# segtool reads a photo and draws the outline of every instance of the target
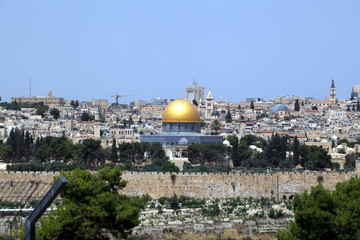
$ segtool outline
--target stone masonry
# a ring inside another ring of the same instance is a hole
[[[334,189],[336,183],[345,181],[351,178],[360,176],[360,164],[357,160],[356,171],[350,172],[282,172],[262,174],[252,173],[170,173],[144,172],[124,172],[123,179],[129,182],[123,192],[129,195],[136,195],[149,194],[152,198],[167,197],[172,197],[175,193],[178,197],[182,195],[197,198],[222,198],[239,197],[243,198],[250,197],[258,198],[261,197],[288,198],[296,193],[300,193],[310,189],[320,183],[329,189]],[[5,190],[9,193],[9,188],[16,185],[12,183],[19,181],[36,181],[47,185],[53,181],[53,177],[59,174],[58,172],[14,172],[0,171],[0,182],[3,187],[5,182],[6,188],[0,188],[0,200]],[[18,195],[17,189],[13,189],[13,194]]]

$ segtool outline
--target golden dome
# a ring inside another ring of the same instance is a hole
[[[198,112],[194,105],[185,99],[178,99],[168,104],[163,113],[163,122],[200,122],[200,117]]]

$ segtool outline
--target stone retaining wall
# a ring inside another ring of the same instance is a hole
[[[123,178],[129,182],[123,192],[130,195],[136,195],[149,194],[152,198],[157,198],[165,196],[170,197],[175,194],[179,196],[183,195],[191,197],[202,198],[253,197],[257,198],[262,197],[288,198],[296,193],[300,193],[306,190],[310,190],[312,186],[319,184],[319,176],[322,176],[322,184],[327,188],[334,190],[336,183],[348,180],[349,178],[359,176],[359,171],[354,172],[305,172],[301,173],[295,172],[283,172],[262,174],[254,173],[169,173],[143,172],[127,172],[123,174]],[[58,172],[14,172],[0,171],[0,199],[3,194],[4,186],[11,187],[15,181],[35,181],[48,184],[53,181],[53,177],[59,174]]]

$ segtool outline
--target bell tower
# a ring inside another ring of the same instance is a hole
[[[334,81],[332,78],[332,83],[330,89],[330,96],[329,101],[330,99],[331,104],[335,104],[336,102],[336,91]]]
[[[209,91],[206,98],[206,111],[205,118],[211,118],[211,115],[214,110],[214,99],[211,93],[211,91]]]

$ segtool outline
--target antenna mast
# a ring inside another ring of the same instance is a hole
[[[29,96],[31,99],[31,76],[30,78],[30,83],[29,92]]]

